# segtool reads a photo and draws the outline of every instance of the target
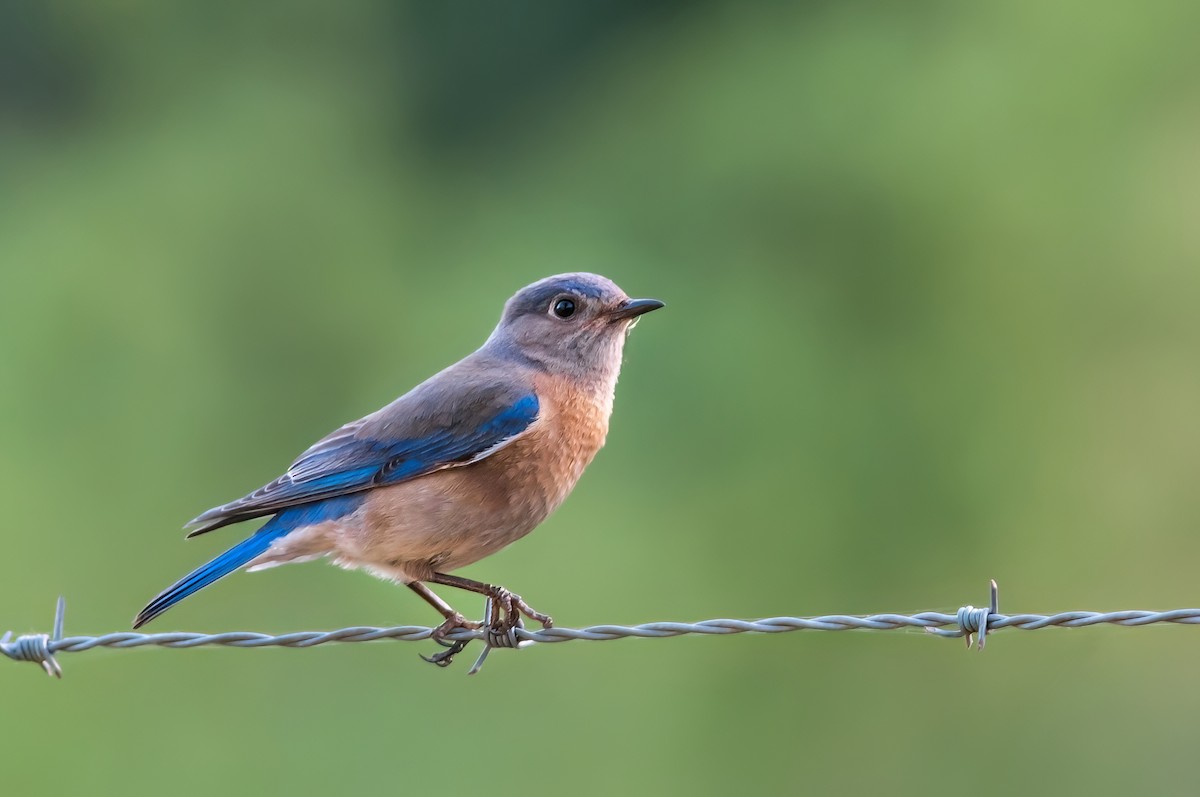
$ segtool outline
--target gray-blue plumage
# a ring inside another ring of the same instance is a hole
[[[443,468],[467,463],[493,450],[526,429],[536,417],[539,405],[531,384],[512,383],[475,384],[465,392],[462,385],[471,385],[471,379],[460,380],[455,368],[440,373],[377,412],[342,427],[307,449],[282,476],[240,499],[206,511],[186,525],[193,537],[226,525],[274,513],[286,508],[415,478]]]

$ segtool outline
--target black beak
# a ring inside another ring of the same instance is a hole
[[[635,318],[646,313],[659,309],[665,306],[663,302],[655,299],[631,299],[626,301],[615,310],[610,313],[610,319],[615,321]]]

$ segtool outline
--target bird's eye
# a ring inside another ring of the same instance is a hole
[[[554,315],[560,318],[565,319],[570,318],[576,311],[576,305],[574,300],[563,298],[556,301],[552,308]]]

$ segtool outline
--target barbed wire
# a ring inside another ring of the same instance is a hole
[[[812,617],[775,617],[756,620],[713,619],[690,623],[654,622],[631,626],[601,625],[575,629],[554,627],[531,630],[520,626],[502,634],[485,629],[457,629],[443,636],[459,652],[466,643],[480,639],[486,646],[468,673],[478,673],[492,648],[516,648],[577,640],[602,641],[633,637],[658,639],[692,634],[719,635],[800,631],[889,630],[917,628],[942,637],[965,638],[968,649],[976,636],[978,649],[983,650],[987,634],[1005,628],[1036,630],[1053,626],[1076,628],[1107,624],[1136,627],[1159,623],[1200,625],[1200,609],[1178,609],[1166,611],[1127,610],[1110,612],[1072,611],[1050,615],[1032,614],[1006,615],[999,613],[997,582],[991,581],[989,607],[962,606],[954,615],[931,611],[913,614],[831,615]],[[99,636],[63,636],[65,601],[59,597],[52,634],[30,634],[13,637],[10,631],[0,638],[0,652],[12,660],[37,662],[47,674],[61,679],[62,669],[55,656],[60,653],[85,651],[101,647],[124,649],[149,646],[180,648],[215,646],[242,648],[277,647],[306,648],[332,643],[368,642],[381,640],[420,641],[432,638],[436,629],[427,626],[349,627],[331,631],[303,631],[276,635],[241,631],[210,634],[187,632],[156,633],[117,632]],[[443,654],[437,663],[447,666],[453,657]]]

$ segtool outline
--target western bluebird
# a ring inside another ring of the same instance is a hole
[[[640,315],[664,306],[654,299],[631,299],[610,280],[595,274],[575,273],[548,277],[521,290],[506,303],[500,322],[482,347],[376,412],[340,428],[305,451],[282,476],[246,496],[203,513],[189,523],[190,537],[253,518],[271,516],[254,534],[161,592],[134,618],[137,629],[183,599],[244,565],[252,570],[328,556],[344,568],[359,568],[410,587],[443,615],[436,639],[457,627],[479,628],[431,591],[426,582],[464,589],[491,597],[493,630],[506,632],[517,625],[522,613],[548,627],[552,620],[504,588],[447,574],[496,552],[533,530],[564,500],[605,441],[626,336]]]

